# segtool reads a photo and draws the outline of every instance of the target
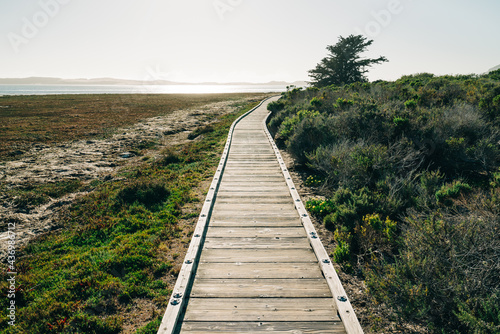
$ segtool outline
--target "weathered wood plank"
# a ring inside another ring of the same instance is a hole
[[[219,227],[209,226],[206,238],[250,238],[254,237],[273,238],[294,238],[301,237],[306,238],[306,235],[304,229],[300,227],[281,227],[277,228],[271,227]]]
[[[250,197],[246,198],[242,197],[237,198],[231,197],[227,197],[217,198],[217,204],[287,204],[291,203],[290,201],[290,197],[283,196],[279,197],[267,196],[269,197]]]
[[[201,278],[259,278],[277,278],[324,278],[317,263],[201,263],[198,268],[196,277]]]
[[[281,222],[288,222],[292,221],[294,222],[298,221],[297,227],[302,225],[300,218],[295,216],[295,217],[272,216],[252,217],[228,215],[229,214],[221,215],[216,213],[212,216],[210,224],[218,222],[239,222],[247,224],[257,223],[256,224],[262,223],[267,224],[271,224],[270,228],[275,226],[271,225],[275,223],[277,224]]]
[[[261,170],[255,169],[251,170],[233,169],[232,170],[228,170],[224,171],[224,175],[233,176],[249,176],[247,175],[265,176],[282,175],[281,171],[277,169],[273,170]]]
[[[289,213],[295,209],[294,203],[289,200],[289,202],[284,204],[268,203],[257,203],[253,204],[243,203],[221,203],[216,200],[214,207],[214,211],[220,212],[229,211],[252,212],[276,212],[280,211]]]
[[[267,213],[253,212],[255,213],[232,211],[226,211],[222,212],[218,212],[214,213],[213,218],[216,220],[223,220],[234,219],[250,221],[266,221],[285,220],[298,219],[298,217],[292,214],[285,213],[279,214],[281,213],[272,213],[274,214]]]
[[[317,259],[314,253],[311,249],[288,249],[284,250],[278,249],[252,249],[248,250],[244,249],[235,250],[217,249],[204,249],[201,255],[200,262],[225,263],[290,263],[317,262]]]
[[[191,298],[287,298],[310,298],[331,297],[331,293],[325,279],[247,279],[201,279],[199,278],[194,281],[194,285],[191,294]]]
[[[243,181],[250,182],[267,181],[272,182],[281,182],[283,181],[283,177],[284,176],[276,174],[278,175],[234,175],[232,176],[228,175],[224,175],[224,182],[239,182]]]
[[[228,217],[219,216],[213,218],[210,222],[209,226],[216,227],[301,227],[303,222],[298,218],[269,217],[261,219],[249,219],[245,217],[234,217],[226,216]]]
[[[311,247],[306,237],[289,238],[285,237],[284,238],[278,237],[273,238],[253,237],[247,237],[239,238],[229,237],[227,238],[206,238],[204,245],[204,249],[232,249],[236,248],[245,249],[263,249],[270,248],[279,249],[302,248],[307,249]]]
[[[228,334],[254,333],[295,334],[337,334],[346,333],[342,323],[338,321],[333,322],[314,322],[310,321],[308,322],[184,322],[182,329],[182,333],[191,334],[219,333]]]
[[[229,188],[225,190],[220,190],[219,196],[227,197],[230,196],[234,198],[255,198],[260,196],[265,197],[272,197],[270,198],[278,197],[282,198],[283,197],[290,197],[289,193],[283,190],[278,190],[262,192],[253,192],[249,190],[251,189],[247,189],[243,191],[238,191],[232,190]]]
[[[262,221],[248,220],[244,219],[238,220],[239,219],[229,220],[229,218],[225,220],[218,220],[210,222],[210,226],[215,227],[275,227],[298,227],[302,226],[300,220],[296,219],[285,220],[281,220],[271,221],[273,220]]]
[[[332,298],[260,298],[256,299],[244,298],[192,298],[189,303],[184,321],[214,321],[223,322],[246,321],[297,321],[301,322],[308,321],[338,321],[340,320],[336,314]]]

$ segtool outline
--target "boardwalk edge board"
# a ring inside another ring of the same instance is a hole
[[[223,172],[225,168],[235,126],[244,118],[258,108],[270,98],[261,101],[261,103],[235,120],[231,126],[221,159],[208,192],[195,229],[187,252],[166,310],[157,334],[171,334],[175,332],[179,320],[185,307],[189,293],[200,257],[201,250],[206,233],[208,224],[213,208],[215,196],[220,185]]]
[[[358,319],[333,265],[330,258],[317,234],[313,224],[296,188],[289,173],[288,169],[274,140],[267,127],[267,121],[272,113],[269,113],[263,123],[263,128],[275,153],[297,210],[301,218],[302,223],[306,231],[307,236],[320,265],[325,278],[331,291],[337,307],[338,314],[343,323],[348,334],[355,334],[364,333]]]

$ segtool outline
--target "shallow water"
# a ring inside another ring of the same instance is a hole
[[[177,85],[25,85],[21,84],[15,85],[4,85],[0,84],[0,95],[48,95],[71,94],[195,94],[218,93],[254,93],[277,92],[285,92],[287,87],[278,85]]]

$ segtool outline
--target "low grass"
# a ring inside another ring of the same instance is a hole
[[[88,95],[0,96],[0,160],[12,159],[34,144],[51,144],[57,142],[79,139],[88,139],[109,134],[114,129],[134,124],[141,119],[167,114],[173,111],[183,109],[201,106],[210,103],[232,100],[256,95],[240,93],[242,94],[143,94],[130,95],[108,94]]]
[[[7,190],[2,184],[0,187],[9,197],[13,198],[13,203],[16,208],[21,211],[26,211],[37,206],[45,204],[50,201],[51,198],[59,198],[67,194],[76,192],[83,188],[83,185],[81,181],[74,179],[68,179],[52,183],[29,184],[18,188]]]
[[[147,324],[137,329],[137,333],[155,333],[167,304],[187,247],[195,220],[192,213],[182,211],[187,203],[200,201],[200,184],[210,179],[218,163],[230,125],[237,117],[258,103],[238,107],[236,112],[223,116],[198,140],[166,150],[163,158],[156,161],[146,161],[142,165],[123,169],[119,178],[105,182],[95,183],[95,191],[81,198],[70,208],[63,218],[65,228],[55,233],[42,235],[16,253],[16,327],[9,326],[7,317],[0,320],[0,332],[5,333],[120,333],[135,316],[134,305],[147,305],[153,309]],[[1,289],[0,306],[5,311],[10,300],[6,294],[7,271],[5,267],[0,274]],[[194,100],[209,102],[225,97],[200,97]],[[126,122],[131,122],[136,115],[132,115]],[[84,100],[88,98],[71,97]],[[145,96],[143,102],[148,103]]]

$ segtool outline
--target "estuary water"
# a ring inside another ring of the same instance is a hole
[[[187,84],[183,85],[26,85],[22,84],[16,85],[4,85],[0,84],[0,96],[5,95],[49,95],[72,94],[197,94],[220,93],[253,93],[276,92],[282,92],[286,91],[286,86],[266,85],[191,85]]]

